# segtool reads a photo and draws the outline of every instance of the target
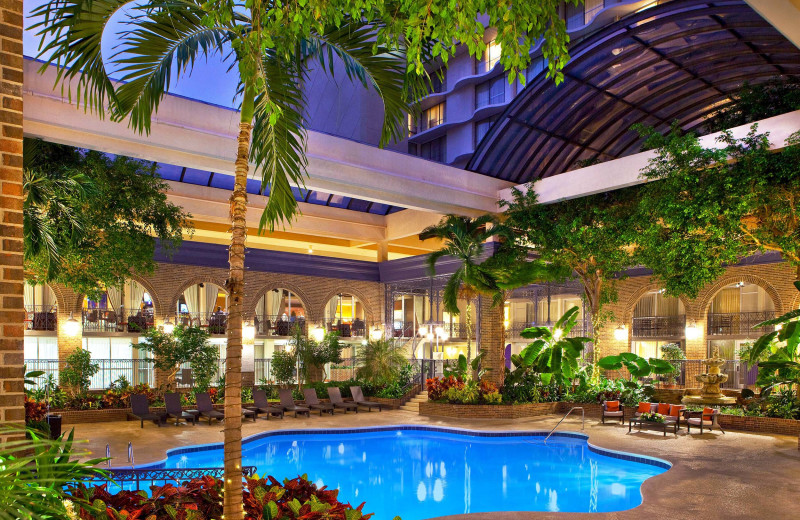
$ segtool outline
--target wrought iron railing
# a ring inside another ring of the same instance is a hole
[[[154,327],[154,314],[153,309],[147,309],[133,313],[128,313],[127,320],[123,329],[130,333],[135,333],[144,332],[149,329]]]
[[[276,315],[265,315],[256,315],[253,322],[256,330],[256,334],[260,336],[273,336],[286,337],[292,335],[293,331],[296,327],[300,327],[304,335],[308,334],[309,325],[305,317],[288,317]]]
[[[653,338],[676,337],[681,337],[685,336],[686,319],[685,315],[667,316],[633,317],[632,337],[637,338]]]
[[[92,358],[91,363],[98,365],[99,371],[90,378],[90,390],[107,389],[111,383],[123,377],[133,385],[146,384],[153,386],[155,382],[152,362],[145,359],[96,359]],[[52,374],[57,382],[60,373],[66,365],[65,361],[54,359],[25,359],[25,363],[27,371],[43,371],[44,375],[34,379],[36,386],[43,384],[48,375]]]
[[[254,377],[256,384],[260,384],[263,381],[269,384],[274,383],[274,380],[271,369],[271,358],[256,358],[254,361]]]
[[[123,332],[123,324],[121,318],[116,311],[112,309],[102,308],[95,308],[91,309],[83,309],[82,314],[82,323],[84,332]]]
[[[335,331],[339,332],[340,336],[344,338],[357,337],[368,337],[370,326],[365,320],[358,318],[353,320],[327,319],[323,321],[323,325],[326,331]]]
[[[176,325],[200,327],[206,328],[210,334],[216,334],[220,335],[226,333],[227,319],[227,312],[223,311],[213,312],[183,312],[178,314],[175,319]]]
[[[113,468],[106,470],[109,478],[96,477],[85,480],[87,484],[106,482],[111,484],[110,489],[114,489],[113,483],[125,490],[149,490],[150,486],[164,485],[168,483],[179,485],[193,479],[205,476],[211,476],[221,480],[224,476],[224,468],[175,468],[171,469],[161,468],[156,469],[140,468]],[[243,476],[251,477],[256,474],[257,468],[253,466],[242,466]]]
[[[45,331],[57,331],[57,307],[53,305],[25,305],[26,314],[25,325],[26,330]]]
[[[709,313],[707,320],[707,330],[709,336],[742,335],[757,337],[774,330],[774,327],[766,327],[754,329],[755,325],[768,320],[773,319],[777,316],[775,311],[758,311],[756,312],[724,313]]]

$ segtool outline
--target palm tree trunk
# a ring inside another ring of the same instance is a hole
[[[245,257],[247,194],[246,187],[249,163],[249,153],[252,125],[254,96],[252,89],[246,87],[242,107],[242,111],[237,144],[237,156],[235,164],[235,183],[233,192],[230,198],[231,236],[229,251],[229,275],[227,286],[229,294],[228,308],[226,360],[226,381],[224,407],[224,494],[223,515],[228,520],[244,520],[242,473],[241,391],[242,375],[241,371],[244,282],[244,263]]]
[[[466,324],[467,344],[467,362],[471,361],[471,330],[472,326],[471,311],[471,300],[467,300],[467,304],[465,309],[466,315],[465,320]]]

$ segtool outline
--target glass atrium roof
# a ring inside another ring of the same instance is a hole
[[[675,120],[687,131],[701,131],[706,118],[731,101],[730,94],[740,88],[743,82],[757,83],[781,76],[800,77],[800,50],[742,1],[674,0],[633,14],[588,36],[570,49],[571,59],[564,69],[565,80],[558,86],[541,73],[517,96],[480,143],[467,168],[479,173],[519,183],[556,175],[579,167],[583,164],[611,160],[640,151],[641,139],[629,128],[636,123],[652,126],[664,133]]]
[[[306,203],[380,215],[387,215],[405,209],[401,207],[312,190],[304,190],[293,186],[292,190],[297,201]],[[234,176],[227,174],[217,173],[172,165],[159,163],[157,170],[162,179],[228,190],[232,190],[234,185]],[[269,195],[269,186],[262,193],[260,180],[248,179],[247,190],[249,194]]]

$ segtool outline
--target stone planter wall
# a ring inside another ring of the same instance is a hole
[[[419,393],[421,389],[421,385],[413,385],[400,399],[392,399],[376,397],[365,396],[365,399],[371,401],[380,403],[390,409],[398,409]]]
[[[501,404],[497,405],[463,405],[444,403],[438,403],[429,401],[420,403],[419,411],[420,415],[460,418],[475,418],[508,419],[546,415],[556,413],[559,403],[533,403],[514,405]]]
[[[728,429],[778,434],[793,435],[800,435],[800,420],[785,419],[770,417],[756,417],[740,416],[721,414],[718,419],[719,423],[723,429]]]

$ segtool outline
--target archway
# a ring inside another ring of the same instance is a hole
[[[686,333],[686,313],[683,301],[679,298],[666,296],[662,289],[648,291],[641,295],[633,306],[631,321],[631,352],[646,358],[662,358],[660,347],[666,344],[677,343],[685,349],[684,341]]]
[[[361,337],[365,336],[367,331],[366,320],[366,312],[365,305],[359,297],[351,293],[346,292],[342,292],[330,298],[325,306],[324,313],[324,323],[326,330],[339,332],[340,336],[346,338],[354,336]]]
[[[84,296],[81,303],[81,312],[84,332],[118,332],[139,333],[143,332],[154,325],[155,306],[151,287],[138,279],[129,279],[117,287],[107,287],[98,299],[94,299]]]
[[[200,282],[189,286],[178,296],[176,304],[176,324],[187,326],[204,327],[212,334],[225,335],[227,322],[227,292],[220,286],[212,282]]]
[[[718,348],[722,358],[736,361],[739,357],[739,350],[746,344],[751,342],[763,334],[773,329],[769,328],[754,328],[757,324],[775,317],[780,304],[769,291],[760,285],[749,281],[740,281],[724,284],[709,298],[706,319],[709,353]]]
[[[289,336],[294,327],[301,327],[303,334],[307,334],[307,320],[305,304],[298,295],[289,289],[275,288],[266,292],[257,302],[254,313],[254,326],[258,335],[273,336]]]
[[[25,322],[26,330],[45,331],[56,331],[57,327],[57,315],[58,305],[56,296],[53,290],[46,284],[38,285],[34,285],[27,282],[24,285],[24,293],[23,297],[26,314]]]

